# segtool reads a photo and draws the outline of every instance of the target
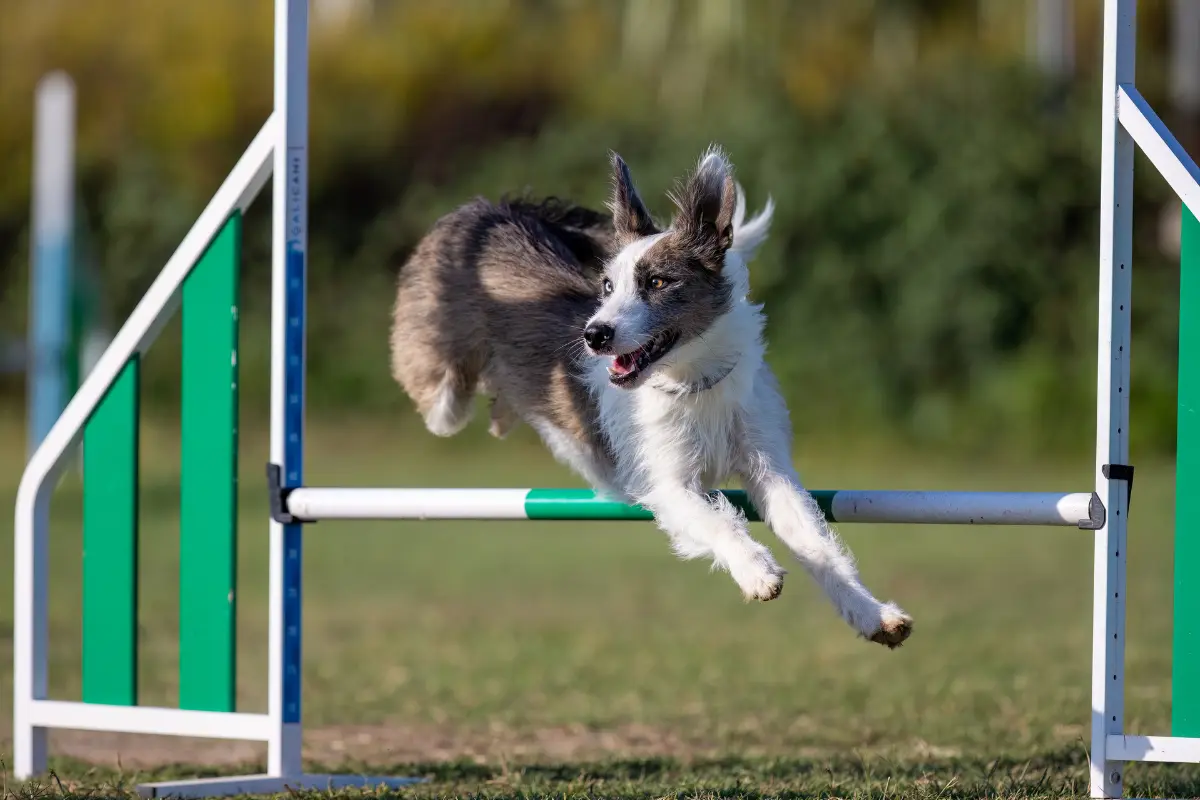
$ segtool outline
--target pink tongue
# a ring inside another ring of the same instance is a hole
[[[613,367],[613,371],[619,374],[626,374],[632,370],[633,364],[633,353],[617,356],[614,360]]]

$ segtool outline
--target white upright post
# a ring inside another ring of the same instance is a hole
[[[1123,733],[1126,542],[1129,482],[1120,479],[1121,469],[1107,465],[1128,465],[1132,224],[1132,193],[1134,142],[1118,121],[1118,86],[1134,82],[1136,0],[1104,0],[1104,48],[1102,82],[1102,159],[1100,232],[1096,459],[1096,491],[1107,509],[1105,525],[1096,532],[1094,555],[1093,657],[1090,787],[1092,798],[1122,797],[1123,762],[1108,760],[1107,735]]]
[[[32,356],[27,361],[29,442],[30,457],[58,419],[66,403],[65,360],[70,324],[70,252],[74,205],[75,88],[68,75],[55,72],[42,79],[36,91],[32,263],[29,349]],[[32,525],[24,526],[19,505],[14,530],[14,663],[13,741],[15,777],[25,778],[46,770],[46,728],[33,725],[32,703],[47,696],[47,640],[49,503],[52,486],[44,485],[36,488]]]
[[[69,398],[67,375],[71,333],[72,271],[72,250],[75,196],[75,167],[74,163],[76,102],[74,83],[65,72],[51,72],[39,81],[35,97],[35,112],[30,295],[26,368],[27,382],[28,456],[32,455],[64,409]]]
[[[275,114],[280,123],[274,156],[273,187],[271,400],[270,460],[281,468],[282,486],[299,487],[303,479],[306,254],[307,238],[308,0],[275,0]],[[299,524],[282,524],[273,520],[270,524],[269,649],[269,714],[273,728],[268,750],[268,774],[277,777],[301,775],[301,591],[302,533]]]
[[[37,488],[33,504],[32,526],[22,525],[19,506],[14,534],[14,680],[13,727],[14,777],[24,779],[45,771],[47,764],[47,729],[34,725],[32,709],[34,701],[47,698],[48,630],[48,544],[49,503],[52,487],[48,484]]]

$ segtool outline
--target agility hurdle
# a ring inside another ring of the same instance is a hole
[[[140,785],[142,795],[195,797],[367,784],[402,785],[412,779],[304,774],[301,767],[301,571],[303,523],[325,519],[434,519],[647,520],[649,513],[577,489],[413,489],[309,487],[303,484],[307,195],[307,0],[275,0],[275,109],[34,454],[19,485],[15,519],[14,774],[22,779],[46,770],[46,730],[64,728],[267,741],[267,774]],[[1124,761],[1200,762],[1200,585],[1187,579],[1200,573],[1200,527],[1185,502],[1200,489],[1200,227],[1190,210],[1200,208],[1200,171],[1134,88],[1135,1],[1106,0],[1095,483],[1094,491],[1074,493],[819,491],[813,493],[833,522],[1064,526],[1092,531],[1095,538],[1092,695],[1091,796],[1121,797]],[[1171,736],[1136,736],[1123,733],[1126,521],[1134,477],[1128,453],[1133,146],[1136,141],[1185,204],[1182,248],[1173,727]],[[234,703],[233,586],[236,545],[237,361],[237,266],[241,215],[273,173],[270,496],[268,713],[238,713]],[[138,360],[181,304],[184,320],[181,535],[181,687],[179,708],[139,707],[136,696]],[[81,702],[47,697],[49,498],[79,441],[84,440],[84,682]],[[753,519],[757,516],[743,492],[725,493]]]

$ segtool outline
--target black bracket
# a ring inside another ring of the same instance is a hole
[[[294,489],[282,486],[282,469],[278,464],[268,463],[266,468],[269,499],[269,508],[272,519],[281,524],[289,524],[312,523],[316,521],[302,519],[290,513],[287,504],[287,498]]]
[[[1126,498],[1127,510],[1131,502],[1134,474],[1134,469],[1133,465],[1117,464],[1103,464],[1100,470],[1106,479],[1111,480],[1123,481],[1126,485]],[[1106,509],[1098,494],[1093,493],[1089,506],[1089,519],[1079,521],[1078,528],[1086,530],[1099,530],[1106,522]]]
[[[1134,479],[1134,468],[1132,465],[1120,464],[1106,464],[1102,466],[1102,473],[1106,479],[1122,481],[1126,482],[1127,496],[1127,510],[1131,503],[1131,499]]]
[[[1099,530],[1104,526],[1106,519],[1106,512],[1105,507],[1101,499],[1097,493],[1093,492],[1089,502],[1089,515],[1088,519],[1081,519],[1078,523],[1078,528],[1084,530]]]

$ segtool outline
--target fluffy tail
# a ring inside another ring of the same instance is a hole
[[[745,219],[746,208],[744,191],[741,185],[736,185],[736,203],[733,220],[733,241],[731,249],[742,257],[747,263],[753,258],[761,244],[766,240],[773,214],[774,206],[772,198],[768,197],[766,204],[760,212],[749,220]]]

